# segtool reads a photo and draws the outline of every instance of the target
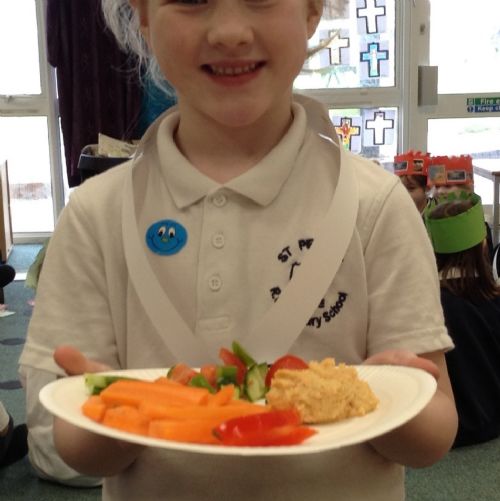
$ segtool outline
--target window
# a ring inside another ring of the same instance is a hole
[[[431,0],[431,29],[430,64],[439,66],[439,93],[444,94],[483,93],[495,92],[499,94],[500,88],[500,2],[496,0],[479,0],[468,6],[464,5],[458,9],[456,0]],[[450,12],[453,12],[453,22],[450,22]]]
[[[0,2],[0,66],[2,70],[2,76],[0,80],[0,94],[9,96],[20,95],[38,95],[42,93],[40,74],[36,5],[33,0],[17,0],[13,2]]]
[[[0,81],[0,158],[8,160],[11,219],[15,242],[36,240],[39,236],[44,237],[53,231],[55,216],[64,205],[64,188],[61,161],[58,121],[56,117],[56,98],[53,72],[47,66],[45,54],[44,4],[42,0],[0,1],[0,66],[2,70]]]
[[[318,50],[307,61],[295,84],[297,89],[324,89],[387,87],[393,87],[395,83],[395,0],[352,0],[347,1],[343,12],[334,12],[326,8],[319,26],[310,43],[310,48]]]
[[[310,48],[315,51],[307,61],[295,82],[295,89],[300,92],[313,95],[323,101],[329,108],[330,116],[344,147],[353,152],[378,161],[389,166],[398,150],[401,104],[401,94],[396,76],[399,62],[396,50],[397,16],[395,0],[348,0],[342,13],[326,7],[316,34],[310,41]]]
[[[437,155],[472,155],[474,166],[500,171],[500,2],[496,0],[476,0],[473,5],[459,4],[453,0],[431,0],[430,18],[431,22],[429,55],[431,63],[438,66],[438,102],[436,106],[428,107],[413,126],[426,130],[428,151]],[[475,191],[481,196],[488,218],[493,200],[493,182],[476,174],[474,176]],[[453,22],[450,22],[450,12],[453,12]]]

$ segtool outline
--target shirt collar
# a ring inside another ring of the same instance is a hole
[[[307,121],[305,112],[301,105],[294,103],[292,108],[293,114],[293,122],[283,138],[259,163],[243,174],[223,185],[216,182],[198,171],[179,151],[173,139],[174,133],[179,121],[179,112],[173,112],[167,115],[159,125],[157,135],[157,146],[162,174],[176,206],[181,209],[191,205],[222,188],[226,188],[242,195],[263,206],[269,205],[278,194],[293,168],[305,138],[307,127]]]

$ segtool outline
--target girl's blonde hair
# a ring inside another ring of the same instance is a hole
[[[122,50],[136,58],[139,72],[143,78],[152,80],[157,86],[165,91],[168,95],[172,95],[173,91],[165,80],[154,55],[150,50],[148,45],[141,32],[139,15],[136,9],[132,8],[128,0],[101,0],[101,5],[104,18],[108,27],[113,34]]]

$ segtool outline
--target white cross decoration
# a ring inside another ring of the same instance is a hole
[[[386,130],[394,128],[394,119],[386,119],[385,112],[379,111],[374,113],[374,119],[366,120],[366,129],[373,130],[374,136],[374,145],[385,145],[385,135]]]
[[[330,62],[331,65],[339,65],[341,62],[341,49],[350,47],[350,37],[343,38],[339,36],[339,37],[334,38],[331,42],[327,47],[329,52]]]
[[[356,9],[358,18],[365,18],[366,33],[378,33],[378,17],[386,16],[386,6],[377,6],[377,0],[366,0],[362,7]]]

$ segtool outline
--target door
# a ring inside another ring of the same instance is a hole
[[[2,70],[0,78],[0,159],[8,160],[12,227],[15,241],[22,242],[36,241],[38,237],[48,236],[53,231],[55,218],[64,204],[64,198],[58,122],[56,110],[57,98],[55,94],[54,75],[46,63],[44,12],[45,6],[43,0],[17,0],[0,2],[0,66]]]

